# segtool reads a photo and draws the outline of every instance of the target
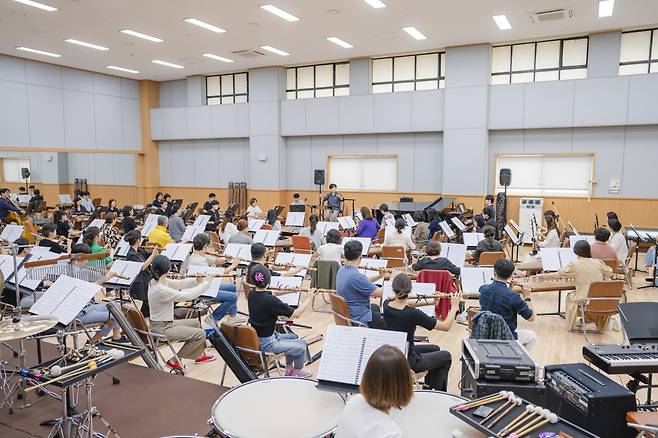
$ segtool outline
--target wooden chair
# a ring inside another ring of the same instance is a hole
[[[309,237],[305,236],[293,235],[292,238],[292,252],[296,253],[307,254],[312,254],[313,252],[312,243]]]
[[[624,281],[602,281],[598,282],[592,282],[589,287],[588,294],[586,298],[576,301],[578,306],[578,315],[583,318],[581,326],[585,340],[589,343],[587,336],[586,322],[588,318],[597,317],[609,317],[619,313],[618,306],[624,299]]]
[[[482,266],[494,266],[495,262],[506,257],[504,251],[497,251],[495,252],[484,252],[480,254],[479,265]]]
[[[233,325],[226,323],[221,323],[220,329],[237,350],[241,357],[248,366],[252,368],[257,375],[263,375],[270,378],[269,372],[273,367],[277,369],[279,375],[282,375],[279,360],[286,355],[283,353],[276,354],[263,352],[260,348],[259,341],[256,331],[253,327],[244,325]],[[227,368],[227,364],[224,364],[220,385],[223,385]]]
[[[602,262],[611,268],[615,271],[619,268],[619,261],[618,263],[617,259],[601,259]]]
[[[263,230],[272,230],[272,225],[268,224],[263,224],[265,225],[262,225],[260,229]]]
[[[621,268],[622,272],[629,287],[633,287],[632,281],[634,274],[634,270],[631,266],[632,259],[637,251],[637,242],[631,241],[628,246],[628,251],[625,259],[622,264]]]
[[[405,267],[405,258],[404,247],[400,246],[390,246],[386,245],[382,247],[382,258],[388,260],[388,267],[394,268],[401,267]]]
[[[372,245],[379,244],[383,244],[385,236],[385,228],[383,227],[381,227],[378,231],[376,236],[374,240],[373,238]]]
[[[329,294],[329,295],[332,312],[334,316],[334,321],[336,325],[345,326],[367,327],[367,325],[359,321],[352,319],[347,302],[344,298],[336,294]]]
[[[95,208],[96,207],[100,206],[102,202],[102,198],[95,198],[91,201]]]

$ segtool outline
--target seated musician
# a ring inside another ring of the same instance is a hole
[[[326,243],[320,246],[313,257],[325,261],[335,261],[341,264],[343,257],[343,248],[341,244],[342,238],[338,230],[332,229],[327,232]]]
[[[202,214],[206,215],[210,214],[212,203],[214,201],[216,201],[216,194],[211,192],[208,196],[208,200],[204,202],[202,210]]]
[[[42,202],[44,199],[40,192],[40,190],[36,189],[35,188],[33,196],[30,198],[29,203],[38,202]]]
[[[171,209],[168,221],[168,231],[175,243],[176,242],[180,242],[186,230],[186,226],[184,221],[181,216],[182,212],[180,204],[174,204]]]
[[[382,220],[381,224],[382,226],[386,226],[385,221],[388,220],[394,220],[395,218],[393,214],[389,211],[389,207],[386,203],[382,203],[379,208],[380,212],[382,215]]]
[[[163,199],[162,208],[164,211],[164,215],[168,217],[172,216],[172,211],[173,205],[174,205],[172,197],[170,194],[167,193],[163,195]]]
[[[484,252],[494,252],[503,251],[502,244],[497,240],[495,240],[495,230],[490,226],[486,225],[483,229],[483,233],[485,238],[478,243],[475,250],[473,252],[473,256],[475,260],[476,264],[479,264],[480,255]]]
[[[120,240],[119,232],[116,227],[116,213],[106,213],[105,218],[105,222],[100,228],[100,233],[101,239],[109,248],[114,249],[117,245]]]
[[[346,243],[344,247],[344,251],[346,262],[338,271],[336,279],[336,286],[337,294],[344,298],[347,302],[350,313],[352,319],[368,325],[371,328],[385,329],[385,325],[378,305],[370,302],[370,298],[380,298],[383,294],[383,289],[372,282],[383,278],[385,274],[381,273],[372,279],[368,278],[358,270],[361,266],[363,245],[358,240],[353,240]]]
[[[145,317],[149,317],[148,298],[148,286],[150,279],[149,268],[154,259],[158,254],[157,247],[149,254],[143,251],[141,247],[143,240],[141,234],[138,230],[132,230],[125,234],[124,239],[130,246],[126,255],[126,261],[141,263],[142,265],[141,270],[130,288],[130,296],[143,302],[142,303],[140,309]]]
[[[416,211],[413,216],[413,218],[416,223],[412,236],[412,239],[416,247],[422,249],[428,242],[430,238],[430,231],[428,223],[425,220],[425,214],[421,211]]]
[[[294,193],[293,196],[293,200],[291,204],[292,205],[305,205],[305,200],[301,199],[300,194],[298,193]]]
[[[81,205],[85,212],[89,214],[93,213],[95,211],[95,207],[90,197],[90,193],[88,191],[84,191],[80,194],[82,195]]]
[[[286,360],[285,376],[308,378],[312,376],[312,372],[303,367],[308,357],[308,350],[306,342],[291,333],[281,334],[276,331],[276,324],[279,317],[296,318],[303,314],[313,300],[308,299],[304,300],[297,309],[294,309],[267,290],[271,280],[271,275],[269,269],[262,265],[256,265],[249,271],[248,282],[255,287],[247,297],[249,312],[249,323],[257,332],[260,348],[265,353],[284,353]]]
[[[496,222],[495,216],[492,209],[488,208],[484,208],[482,212],[482,215],[485,222],[485,226],[490,226],[494,229],[495,233],[495,238],[497,238],[498,234],[498,225]]]
[[[333,183],[329,185],[330,192],[324,195],[322,199],[322,205],[325,205],[324,216],[324,220],[327,221],[336,222],[342,207],[343,199],[342,195],[337,192],[337,185]]]
[[[594,232],[595,241],[591,243],[591,256],[593,259],[606,260],[615,260],[618,266],[619,262],[615,249],[612,246],[608,244],[611,234],[609,230],[605,228],[597,228]]]
[[[495,200],[494,196],[489,194],[485,196],[485,206],[484,208],[488,210],[491,217],[495,218],[495,205],[494,207]]]
[[[264,265],[267,267],[266,257],[267,249],[265,245],[261,243],[254,243],[251,247],[250,251],[251,253],[251,261],[247,268],[247,278],[249,278],[249,274],[254,267],[260,265]],[[270,270],[271,275],[275,276],[279,276],[290,277],[294,276],[306,268],[305,266],[300,266],[284,271],[280,271]]]
[[[517,314],[529,321],[535,320],[535,313],[532,307],[529,288],[524,288],[521,295],[511,289],[508,284],[512,277],[515,269],[514,263],[508,259],[499,259],[494,265],[494,279],[491,284],[480,286],[479,291],[480,295],[479,299],[480,305],[482,311],[489,311],[503,317],[514,336],[522,345],[529,349],[533,346],[536,340],[536,335],[534,331],[528,330],[517,330]]]
[[[254,218],[263,213],[260,207],[258,206],[257,199],[252,197],[249,201],[249,206],[246,211],[248,217],[250,218]]]
[[[66,246],[62,245],[56,233],[56,226],[51,223],[45,223],[41,228],[41,235],[44,237],[39,242],[38,246],[45,247],[49,248],[50,251],[57,254],[70,253],[72,244],[71,239],[64,238],[66,242]]]
[[[451,354],[447,351],[442,351],[437,345],[427,344],[413,344],[417,325],[427,330],[450,331],[455,319],[455,312],[450,312],[444,321],[431,317],[415,307],[427,304],[423,301],[415,302],[408,302],[408,298],[412,288],[412,283],[407,275],[402,273],[395,276],[392,282],[392,289],[395,294],[394,298],[386,300],[383,305],[383,314],[387,330],[404,332],[407,334],[408,350],[407,356],[413,372],[428,371],[425,380],[425,385],[431,389],[441,391],[446,391],[449,370],[451,365]],[[460,296],[453,296],[451,300],[451,309],[457,309],[460,301]]]
[[[441,218],[440,214],[437,210],[433,208],[427,209],[427,214],[429,221],[430,221],[428,225],[429,231],[429,239],[432,239],[435,233],[441,231],[440,222],[441,222]]]
[[[118,207],[117,205],[117,201],[114,199],[110,199],[108,203],[108,207],[107,212],[110,213],[114,213],[118,216],[121,212]]]
[[[375,239],[377,235],[380,228],[379,222],[373,217],[370,209],[364,206],[365,207],[361,207],[360,211],[363,218],[360,222],[354,234],[359,237],[366,237],[371,239],[371,240]]]
[[[448,270],[451,274],[456,276],[460,274],[460,268],[455,265],[448,259],[440,256],[441,252],[441,244],[437,241],[430,241],[425,248],[426,256],[416,262],[412,266],[413,271],[420,271],[425,269],[430,270]]]
[[[109,252],[109,248],[107,246],[103,248],[100,244],[100,231],[98,227],[93,226],[87,228],[83,233],[82,238],[82,242],[90,247],[91,254]],[[102,259],[103,263],[107,265],[112,262],[112,257],[113,256],[109,255]]]
[[[10,191],[8,188],[0,188],[0,220],[4,223],[9,223],[7,217],[10,212],[14,212],[24,216],[25,212],[19,208],[14,205],[13,202],[9,199]]]
[[[132,217],[133,209],[131,206],[127,205],[122,208],[122,222],[121,224],[124,235],[133,230],[138,229],[137,224],[134,218]]]
[[[56,234],[61,237],[68,238],[71,236],[76,236],[80,234],[80,231],[74,231],[73,226],[71,222],[66,215],[66,210],[56,210],[53,214],[53,221],[56,227]]]
[[[220,236],[222,240],[225,244],[229,242],[232,236],[238,233],[237,226],[233,223],[233,219],[234,215],[232,210],[227,210],[224,214],[224,216],[219,227],[217,231]]]
[[[619,219],[617,213],[613,211],[610,211],[606,213],[607,220],[609,221],[614,219],[615,220],[619,221]]]
[[[404,248],[405,262],[407,261],[407,252],[414,250],[416,247],[411,238],[411,234],[406,229],[406,221],[402,218],[395,219],[395,230],[390,230],[385,234],[384,245],[387,246],[400,246]]]
[[[70,210],[72,215],[82,215],[87,214],[86,210],[85,209],[82,205],[82,198],[78,197],[75,197],[72,201],[72,205]]]
[[[222,216],[220,212],[220,206],[219,201],[214,200],[208,205],[209,209],[203,213],[211,217],[209,220],[206,227],[206,231],[213,231],[217,232],[217,231],[220,226],[222,222]]]
[[[475,232],[480,233],[482,233],[485,225],[485,220],[482,214],[476,214],[478,215],[474,215],[473,219],[475,224]]]
[[[628,252],[628,247],[625,235],[621,232],[622,224],[618,220],[614,219],[608,221],[608,227],[613,231],[608,242],[612,247],[615,251],[618,261],[623,264],[625,262]]]
[[[160,207],[154,207],[154,210],[151,212],[154,214],[163,216],[168,217],[167,211],[168,207],[168,203],[163,199],[161,203]]]
[[[313,214],[308,217],[309,222],[309,226],[302,228],[299,232],[299,236],[308,237],[311,241],[313,248],[313,250],[317,250],[322,244],[323,238],[323,234],[321,230],[317,228],[317,224],[319,220],[318,215]]]
[[[157,220],[157,224],[155,228],[148,233],[148,242],[156,244],[163,248],[168,244],[174,242],[167,230],[168,220],[165,216],[158,216]]]
[[[278,220],[276,210],[272,209],[267,212],[266,223],[267,224],[269,224],[272,228],[272,230],[281,230],[282,226],[281,227],[281,222]]]
[[[248,227],[248,223],[245,219],[240,219],[236,225],[238,233],[234,235],[230,238],[228,243],[247,244],[252,245],[254,240],[250,237]]]
[[[162,203],[164,199],[163,193],[161,192],[157,192],[155,196],[155,198],[151,203],[150,207],[160,208],[162,207]]]
[[[557,222],[557,218],[555,213],[551,209],[544,212],[543,218],[546,224],[546,236],[542,239],[536,244],[541,248],[558,248],[561,246],[560,237],[560,231]]]
[[[373,352],[369,359],[364,372],[360,386],[360,393],[350,398],[346,405],[337,425],[336,438],[400,438],[404,436],[399,426],[389,415],[390,409],[399,409],[409,404],[413,398],[414,384],[414,378],[408,362],[403,353],[398,349],[389,345],[383,345]]]
[[[19,186],[18,190],[18,194],[19,196],[28,194],[27,193],[26,188],[23,186]]]
[[[178,356],[182,359],[193,359],[197,364],[214,361],[216,356],[205,354],[205,344],[206,332],[201,328],[198,319],[174,319],[174,302],[182,302],[197,298],[209,288],[212,280],[211,276],[203,278],[175,280],[167,278],[171,265],[170,259],[162,255],[157,255],[151,264],[152,279],[149,284],[148,293],[148,299],[150,311],[150,329],[155,333],[164,335],[172,342],[183,341],[183,345],[178,352]],[[175,356],[166,361],[166,365],[172,369],[182,370],[182,365]]]

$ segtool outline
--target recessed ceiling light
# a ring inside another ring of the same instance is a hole
[[[414,27],[405,27],[402,29],[415,39],[418,40],[424,40],[428,38],[423,34]]]
[[[220,61],[230,63],[234,62],[234,60],[223,57],[209,53],[204,53],[203,56],[209,58]]]
[[[143,39],[153,42],[162,42],[165,41],[161,39],[156,37],[145,34],[131,30],[127,29],[124,29],[119,32],[129,35]]]
[[[184,21],[206,29],[216,33],[222,33],[227,32],[223,29],[195,18],[185,18]]]
[[[157,64],[173,68],[179,69],[183,69],[185,67],[180,65],[160,60],[152,60],[152,62]]]
[[[105,51],[109,50],[109,48],[89,43],[73,39],[65,39],[65,42],[82,46],[95,49],[98,50]]]
[[[386,3],[385,5],[381,0],[363,0],[367,3],[374,8],[382,8],[386,7]]]
[[[50,52],[39,50],[21,46],[19,46],[15,49],[22,51],[29,52],[33,53],[57,58],[62,56],[62,55]]]
[[[613,15],[614,7],[614,0],[599,0],[599,6],[598,17],[601,18],[605,17],[609,17]]]
[[[299,21],[299,18],[275,6],[270,4],[260,6],[261,8],[290,22]]]
[[[501,31],[502,30],[508,30],[512,28],[512,27],[506,15],[497,15],[492,17],[495,22]]]
[[[291,54],[284,51],[271,46],[261,46],[260,48],[267,51],[283,56],[288,56]]]
[[[115,70],[130,73],[137,74],[141,73],[139,71],[122,67],[110,65],[109,64],[106,68]]]
[[[337,37],[333,36],[325,38],[329,41],[344,48],[353,48],[353,45],[352,45]]]
[[[54,7],[34,1],[30,0],[13,0],[19,3],[23,4],[37,8],[50,12],[56,11],[59,9],[55,7]]]

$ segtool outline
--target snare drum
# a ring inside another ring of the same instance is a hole
[[[430,436],[438,438],[451,438],[454,430],[459,430],[464,438],[482,438],[483,434],[450,413],[448,408],[463,403],[466,399],[442,392],[425,390],[414,391],[414,396],[410,404],[400,410],[391,409],[390,414],[393,419],[401,428],[406,437],[421,437]]]
[[[288,438],[315,438],[326,437],[335,431],[338,420],[343,411],[345,403],[342,397],[337,393],[318,390],[314,380],[289,377],[276,377],[251,381],[235,387],[224,393],[213,405],[209,423],[223,438],[269,438],[275,436],[284,436]]]

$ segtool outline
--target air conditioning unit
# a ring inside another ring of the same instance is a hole
[[[530,15],[531,20],[534,24],[561,20],[573,18],[573,10],[569,8],[570,9],[561,9],[546,11],[538,12]]]
[[[519,224],[520,230],[523,234],[523,243],[531,243],[533,235],[531,228],[531,217],[535,219],[537,224],[541,225],[543,216],[543,212],[544,198],[520,198],[519,215]]]
[[[265,55],[264,53],[256,50],[247,49],[245,50],[240,50],[231,52],[235,55],[246,58],[252,58],[261,57]]]

